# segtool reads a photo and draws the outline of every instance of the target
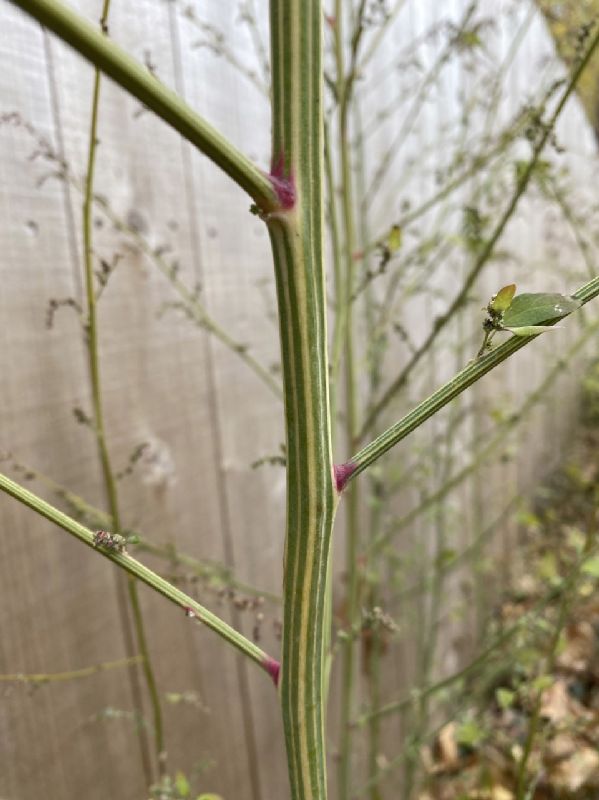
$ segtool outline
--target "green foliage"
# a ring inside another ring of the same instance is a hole
[[[530,337],[551,330],[554,322],[576,311],[582,304],[579,299],[555,293],[524,293],[516,296],[516,284],[509,284],[501,289],[492,297],[487,306],[487,316],[483,324],[485,336],[479,352],[479,357],[489,348],[492,337],[497,331],[508,331],[518,337]]]
[[[545,323],[563,318],[578,309],[581,305],[580,301],[560,294],[544,293],[524,293],[515,296],[510,304],[503,313],[503,326],[510,329],[541,325]]]
[[[599,579],[599,556],[594,556],[585,560],[582,565],[581,570],[584,574],[591,576],[591,577]]]
[[[474,749],[480,746],[486,737],[487,733],[477,720],[473,719],[467,719],[458,725],[456,732],[456,741],[461,745],[470,749]]]
[[[509,708],[513,705],[516,698],[516,692],[502,687],[496,690],[496,696],[497,702],[500,708],[505,709]]]

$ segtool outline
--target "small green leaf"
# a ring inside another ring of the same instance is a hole
[[[456,741],[460,744],[471,748],[475,748],[484,740],[486,733],[484,729],[474,720],[466,720],[456,729]]]
[[[179,797],[184,798],[188,797],[190,792],[190,786],[188,781],[185,775],[181,772],[177,772],[175,778],[175,787]]]
[[[441,551],[435,560],[435,565],[438,569],[442,569],[446,567],[454,561],[457,555],[457,550],[449,548]]]
[[[515,284],[512,284],[505,286],[496,293],[491,300],[488,307],[490,311],[493,311],[497,313],[502,314],[510,307],[517,288]]]
[[[524,293],[514,297],[509,307],[504,314],[503,323],[506,328],[520,328],[530,326],[536,326],[565,317],[581,306],[581,301],[576,299],[559,294],[531,293]]]
[[[517,327],[507,326],[503,326],[502,330],[506,330],[512,333],[516,336],[523,337],[527,337],[540,334],[548,331],[560,329],[554,326],[532,325]]]
[[[391,228],[387,237],[386,244],[387,249],[390,253],[394,253],[400,249],[402,242],[402,229],[399,225],[395,224]]]
[[[585,560],[581,567],[582,572],[595,578],[599,578],[599,556],[595,556]]]
[[[538,574],[542,579],[551,583],[557,578],[559,577],[557,558],[553,552],[547,552],[540,560],[538,566]]]
[[[196,800],[222,800],[221,796],[214,794],[209,793],[211,794],[202,794],[197,796]]]
[[[512,706],[515,698],[516,694],[515,692],[504,688],[498,688],[496,692],[496,697],[498,705],[502,709],[506,709]]]
[[[553,676],[549,675],[541,675],[532,681],[532,688],[538,692],[542,692],[546,690],[552,686],[554,682]]]

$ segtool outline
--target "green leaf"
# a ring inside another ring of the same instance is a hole
[[[538,692],[542,692],[546,690],[552,686],[554,682],[554,677],[550,675],[541,675],[532,681],[532,688]]]
[[[508,331],[519,337],[527,337],[537,335],[552,330],[556,330],[555,326],[532,325],[517,327],[506,326],[502,326],[502,330]]]
[[[471,748],[475,748],[484,740],[486,733],[484,729],[474,720],[468,720],[459,725],[456,731],[456,741],[460,744]]]
[[[560,319],[570,314],[581,306],[581,301],[559,294],[551,293],[524,293],[514,297],[511,303],[505,312],[503,318],[503,325],[507,328],[518,328],[541,325],[548,322]],[[521,333],[519,335],[532,335]]]
[[[491,300],[488,306],[489,310],[503,315],[510,306],[513,300],[517,288],[515,284],[511,284],[506,286],[505,286],[496,293]]]
[[[516,694],[515,692],[504,688],[498,688],[496,692],[496,697],[498,705],[502,709],[506,709],[512,706],[515,698]]]
[[[185,775],[181,772],[177,772],[175,778],[175,787],[179,797],[184,798],[188,797],[190,792],[190,786],[188,781]]]
[[[595,578],[599,578],[599,556],[595,556],[585,560],[581,567],[582,572]]]
[[[210,793],[208,794],[202,794],[197,797],[196,800],[222,800],[221,796],[214,794]]]
[[[386,244],[387,249],[390,253],[394,253],[400,249],[402,242],[402,229],[399,225],[395,224],[391,228],[387,237]]]

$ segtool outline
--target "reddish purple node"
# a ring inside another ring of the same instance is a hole
[[[281,153],[272,163],[269,178],[277,195],[282,208],[287,210],[294,207],[296,198],[296,192],[294,180],[292,175],[286,175],[285,170],[285,162],[284,155]]]
[[[264,668],[268,673],[271,677],[276,687],[278,686],[279,677],[280,669],[280,662],[275,659],[271,657],[267,657],[263,663]]]
[[[349,479],[357,468],[356,464],[350,461],[339,465],[334,465],[334,474],[336,487],[338,492],[341,493],[345,487]]]

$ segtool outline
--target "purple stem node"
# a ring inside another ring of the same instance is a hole
[[[280,153],[278,157],[272,161],[269,177],[283,210],[289,210],[294,207],[296,199],[296,188],[292,173],[287,174],[285,168],[285,161],[284,154]]]
[[[350,461],[339,465],[333,465],[335,483],[338,493],[342,492],[350,478],[357,468],[356,464]]]
[[[263,666],[273,680],[275,687],[278,687],[279,675],[281,666],[279,661],[271,657],[267,657],[263,663]]]

